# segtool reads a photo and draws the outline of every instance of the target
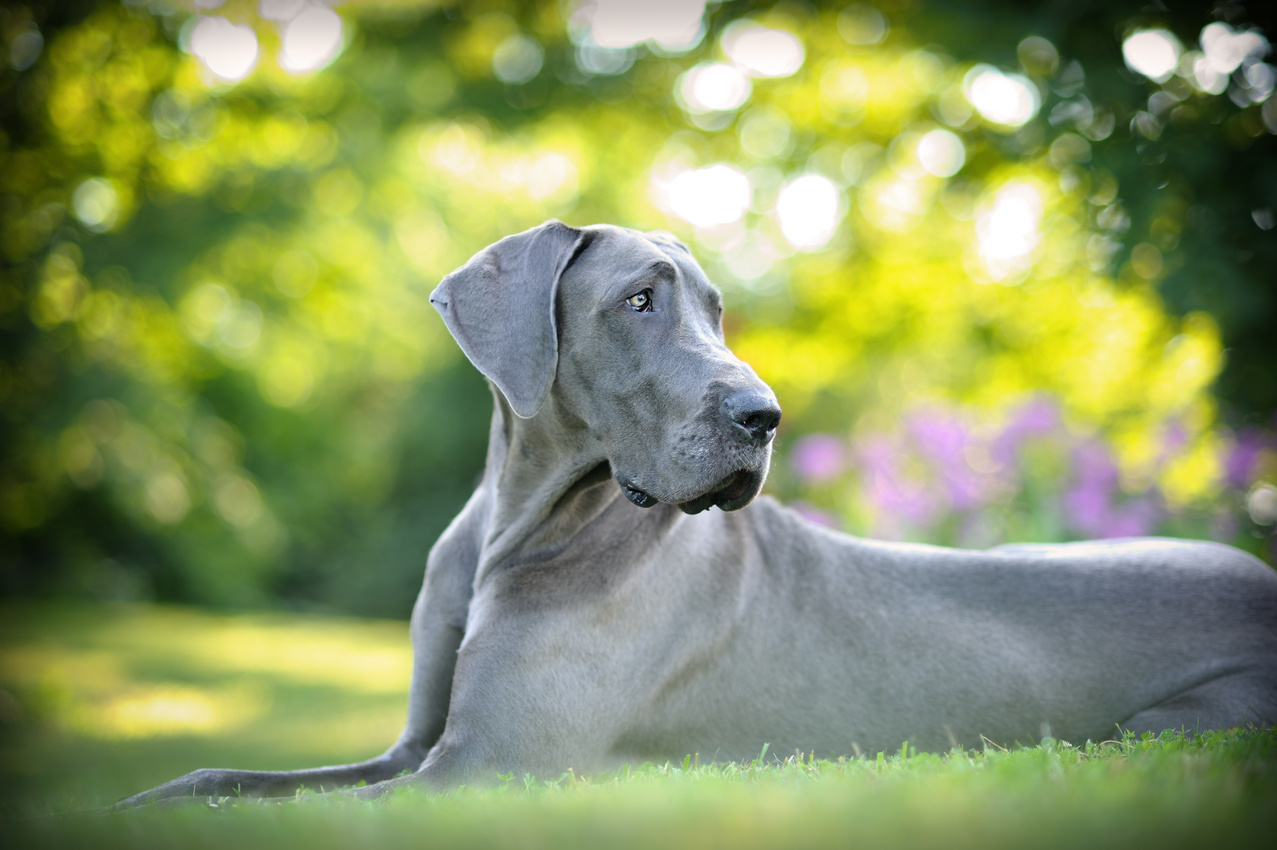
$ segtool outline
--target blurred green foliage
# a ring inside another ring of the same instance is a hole
[[[6,594],[165,598],[244,607],[278,602],[400,617],[408,612],[429,546],[474,486],[487,436],[488,391],[448,338],[425,298],[437,280],[490,241],[550,218],[668,228],[687,241],[727,296],[729,341],[777,390],[786,413],[772,489],[855,531],[973,544],[1152,531],[1209,534],[1267,552],[1276,511],[1274,296],[1277,108],[1260,11],[1237,3],[1167,13],[1090,2],[1029,7],[989,0],[863,4],[710,3],[693,35],[625,46],[601,27],[603,3],[362,3],[338,7],[341,38],[330,55],[290,43],[290,28],[307,9],[322,36],[327,6],[233,0],[199,10],[166,2],[72,2],[5,8],[0,151],[0,535],[0,586]],[[1178,67],[1158,83],[1123,63],[1123,44],[1145,29],[1176,36]],[[1222,77],[1200,33],[1215,20],[1242,58]],[[988,91],[1023,111],[999,116]],[[752,66],[748,44],[770,45]]]

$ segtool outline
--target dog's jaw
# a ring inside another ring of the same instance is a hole
[[[725,511],[734,511],[743,508],[755,498],[761,489],[765,476],[765,471],[740,470],[724,478],[709,492],[699,497],[682,502],[677,505],[683,512],[690,515],[702,512],[712,506],[716,506]]]
[[[766,473],[765,467],[762,471],[739,470],[727,476],[702,495],[673,503],[684,513],[694,515],[716,506],[725,511],[739,510],[749,504],[760,492]],[[616,477],[623,494],[631,502],[640,508],[650,508],[662,501],[621,476]]]

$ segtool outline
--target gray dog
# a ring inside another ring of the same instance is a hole
[[[669,236],[602,225],[579,229],[552,222],[492,244],[443,281],[430,298],[465,353],[495,388],[485,475],[472,498],[432,549],[410,627],[415,657],[405,730],[386,754],[364,763],[288,772],[200,770],[124,801],[127,806],[180,796],[292,794],[299,786],[325,790],[364,781],[363,797],[406,783],[439,789],[492,780],[500,773],[553,775],[697,753],[724,761],[799,750],[827,756],[898,749],[905,740],[926,749],[1034,742],[1046,732],[1073,742],[1108,739],[1118,730],[1208,729],[1277,722],[1277,574],[1248,554],[1217,544],[1151,539],[1059,545],[1021,545],[974,551],[865,541],[816,527],[759,493],[781,412],[770,389],[723,343],[720,296],[684,246]]]

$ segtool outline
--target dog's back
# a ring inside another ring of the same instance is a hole
[[[683,648],[688,661],[680,676],[621,743],[692,752],[714,746],[723,758],[749,758],[765,740],[782,752],[838,753],[897,749],[906,739],[923,748],[1035,742],[1047,733],[1070,741],[1101,740],[1118,735],[1118,725],[1138,732],[1168,728],[1204,729],[1277,722],[1277,573],[1250,555],[1220,544],[1151,539],[1055,545],[1014,546],[982,551],[861,540],[814,526],[767,498],[737,513],[686,518],[701,539],[717,540],[715,602],[700,610],[702,627]],[[686,564],[683,581],[702,567]]]

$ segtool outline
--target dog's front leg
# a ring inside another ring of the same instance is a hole
[[[634,672],[652,670],[653,644],[628,633],[635,623],[619,626],[609,614],[613,606],[592,599],[551,607],[534,603],[533,577],[508,575],[479,590],[470,608],[465,640],[457,656],[445,728],[417,772],[354,791],[359,798],[376,798],[402,786],[444,792],[462,785],[494,785],[513,775],[521,779],[526,773],[550,780],[572,769],[579,775],[618,766],[620,759],[613,748],[661,685],[660,675],[647,678]]]
[[[211,797],[271,797],[292,795],[302,788],[320,791],[331,790],[360,782],[378,782],[412,768],[416,761],[404,753],[398,753],[393,749],[385,754],[365,762],[292,771],[257,771],[226,769],[200,769],[116,803],[110,810],[118,810],[185,798],[202,800]]]
[[[413,611],[410,630],[413,652],[413,666],[406,725],[392,752],[400,750],[415,756],[410,768],[416,770],[443,733],[448,714],[458,650],[464,635],[475,570],[478,559],[478,541],[481,529],[483,493],[481,489],[444,534],[430,553],[424,582]]]
[[[420,768],[431,745],[442,732],[457,649],[463,631],[447,620],[430,594],[431,583],[429,574],[415,608],[412,627],[414,662],[407,723],[398,741],[385,754],[363,762],[291,771],[258,771],[227,769],[200,769],[119,802],[112,809],[123,809],[181,798],[204,799],[210,797],[275,797],[292,795],[302,788],[323,792],[363,782],[371,785]]]
[[[477,556],[477,530],[483,513],[481,491],[445,532],[430,554],[425,579],[414,609],[411,630],[414,659],[407,720],[401,737],[382,755],[364,762],[290,771],[258,771],[227,769],[200,769],[118,802],[111,809],[122,809],[180,798],[291,796],[302,788],[324,792],[359,783],[375,784],[404,773],[417,771],[444,728],[458,648],[461,642]]]

